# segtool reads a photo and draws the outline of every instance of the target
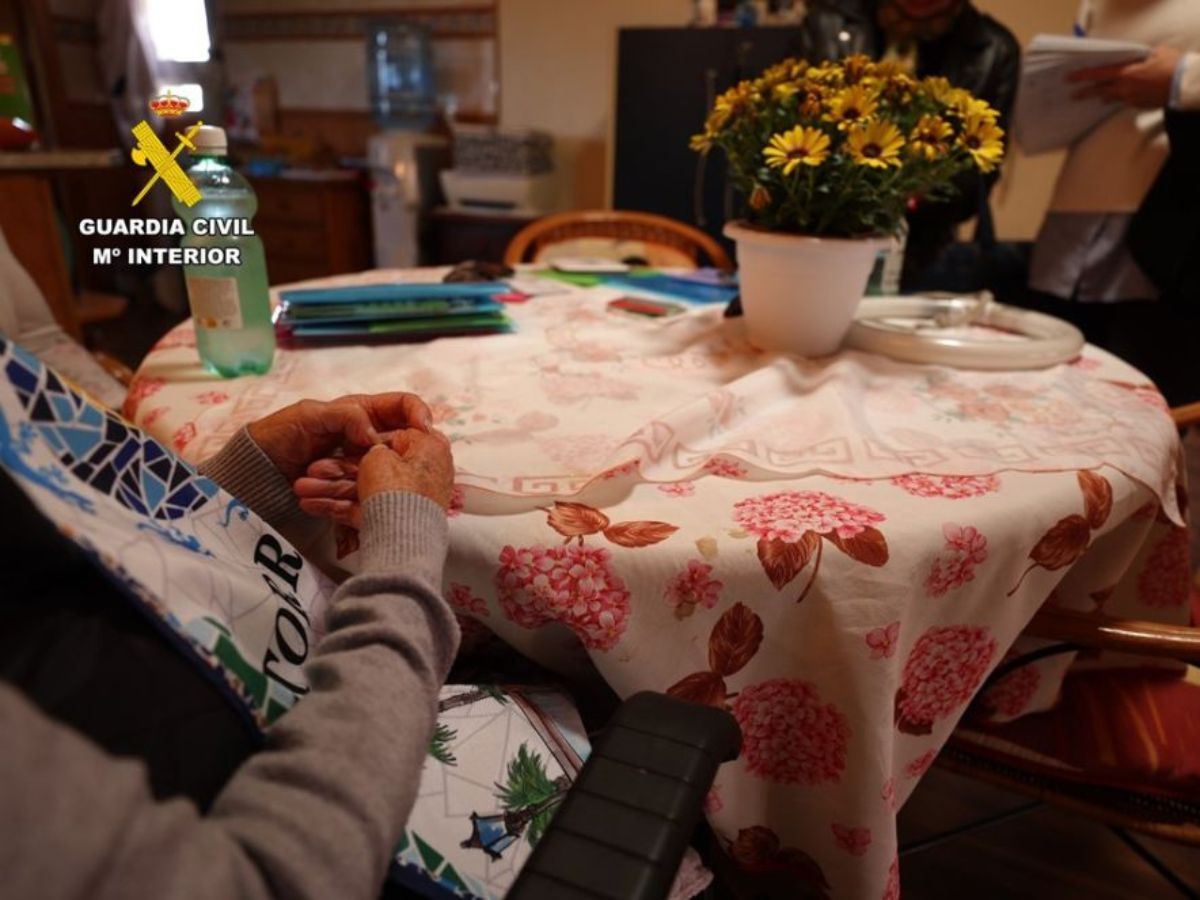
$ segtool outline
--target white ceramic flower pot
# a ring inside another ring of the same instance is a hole
[[[869,280],[877,254],[891,244],[888,238],[843,239],[805,236],[759,230],[738,222],[729,222],[723,232],[736,242],[742,303],[749,341],[761,349],[780,350],[808,357],[827,355],[837,350],[850,327]]]

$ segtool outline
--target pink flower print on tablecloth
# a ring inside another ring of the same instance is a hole
[[[605,480],[610,480],[632,474],[638,470],[639,464],[638,460],[630,460],[612,467],[602,472],[600,477]]]
[[[707,473],[718,477],[735,479],[745,477],[748,473],[747,468],[738,461],[727,457],[719,456],[708,459],[702,469]]]
[[[985,627],[956,625],[931,627],[919,638],[910,653],[904,667],[901,685],[895,698],[895,720],[900,731],[910,734],[930,734],[934,722],[947,716],[968,702],[981,683],[997,650],[996,642]]]
[[[196,437],[197,430],[194,422],[189,422],[184,425],[175,431],[172,437],[172,445],[177,452],[182,452],[191,441]]]
[[[831,823],[831,829],[835,842],[840,848],[853,856],[862,856],[868,851],[873,836],[869,828],[852,827],[837,823]]]
[[[984,387],[984,393],[993,397],[1004,400],[1017,401],[1038,399],[1038,393],[1015,385],[1004,383],[995,383]]]
[[[459,651],[460,655],[473,652],[492,638],[492,631],[480,621],[480,617],[488,617],[490,613],[485,598],[474,595],[468,585],[451,582],[446,595],[446,600],[453,610],[461,635]]]
[[[888,873],[887,880],[881,900],[900,900],[901,895],[900,888],[899,861],[897,856],[890,865]]]
[[[145,429],[149,429],[163,415],[169,411],[169,407],[165,406],[159,406],[152,409],[143,416],[139,426]]]
[[[850,729],[845,715],[832,704],[823,703],[815,685],[801,680],[776,678],[742,689],[732,703],[732,711],[742,730],[742,758],[748,771],[767,780],[784,784],[812,785],[839,782],[845,768]]]
[[[996,423],[1007,422],[1011,417],[1008,409],[1004,403],[982,396],[978,396],[973,399],[961,402],[958,407],[958,414],[965,419],[990,423]]]
[[[821,565],[824,544],[827,540],[854,561],[879,568],[888,562],[889,552],[885,536],[874,526],[885,521],[885,516],[877,511],[844,500],[824,492],[790,490],[747,498],[735,504],[733,517],[743,530],[758,537],[757,554],[764,571],[777,591],[782,590],[813,560],[808,583],[795,602],[803,602],[814,584]]]
[[[910,779],[917,779],[924,775],[932,765],[936,757],[937,751],[931,749],[906,764],[904,771],[906,777]]]
[[[724,807],[724,803],[718,786],[714,785],[710,790],[706,796],[703,805],[703,812],[707,815],[713,815],[720,812]]]
[[[597,398],[625,401],[637,401],[640,391],[636,384],[597,374],[585,374],[565,373],[553,368],[548,368],[541,371],[541,384],[546,397],[552,403],[559,405],[567,405]]]
[[[792,490],[752,497],[738,502],[734,507],[734,520],[746,531],[764,540],[799,541],[807,531],[811,531],[821,534],[833,533],[842,538],[851,538],[885,521],[884,515],[866,507],[854,504],[820,491],[796,491]]]
[[[461,583],[451,582],[446,597],[448,604],[456,611],[464,614],[485,617],[490,615],[489,609],[485,599],[474,594],[469,586]]]
[[[166,382],[164,378],[158,377],[136,376],[131,384],[122,408],[122,414],[128,421],[134,421],[139,407],[143,400],[155,394],[165,386]]]
[[[200,404],[214,406],[229,401],[229,395],[223,391],[212,390],[200,393],[195,396],[195,401]]]
[[[980,702],[983,708],[995,715],[1011,718],[1017,717],[1026,710],[1038,687],[1041,679],[1040,670],[1034,665],[1024,665],[1013,670],[994,683],[982,694]],[[1003,661],[1008,661],[1018,655],[1011,651],[1004,656]]]
[[[881,797],[888,811],[894,813],[898,807],[898,801],[895,784],[895,779],[890,777],[885,781],[881,790]]]
[[[1191,578],[1188,533],[1187,529],[1174,527],[1156,543],[1149,555],[1137,581],[1138,598],[1143,605],[1157,608],[1181,606],[1188,601],[1191,588]]]
[[[987,539],[973,527],[947,523],[942,527],[947,553],[935,559],[925,581],[926,592],[931,596],[940,597],[974,579],[976,566],[982,564],[987,559]]]
[[[618,445],[618,441],[604,434],[579,435],[545,438],[539,439],[537,443],[542,452],[557,464],[572,472],[582,472],[591,473],[601,468]]]
[[[870,649],[870,659],[880,659],[891,658],[896,652],[900,626],[900,621],[895,621],[883,627],[873,629],[866,634],[865,639],[867,645]]]
[[[500,553],[500,566],[494,579],[501,608],[507,617],[522,627],[536,628],[553,621],[561,621],[573,630],[588,648],[607,651],[617,644],[627,627],[630,609],[629,594],[623,581],[612,569],[610,552],[604,548],[596,548],[573,543],[565,546],[515,548],[506,545]]]
[[[689,561],[686,568],[669,581],[664,592],[664,598],[669,605],[673,607],[678,618],[684,618],[692,614],[697,606],[710,609],[716,606],[723,583],[711,577],[712,566],[700,560],[693,559]]]
[[[915,496],[931,498],[961,499],[981,496],[999,490],[1000,480],[996,475],[972,476],[941,476],[913,473],[890,478],[892,484]]]
[[[686,481],[660,485],[656,488],[662,493],[668,496],[681,498],[694,496],[695,492],[695,483]]]

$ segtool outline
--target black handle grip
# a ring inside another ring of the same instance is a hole
[[[721,763],[736,758],[740,748],[740,729],[729,712],[688,703],[665,695],[646,692],[629,697],[612,718],[546,832],[531,855],[508,895],[509,900],[661,900],[666,896],[701,813],[703,802]]]

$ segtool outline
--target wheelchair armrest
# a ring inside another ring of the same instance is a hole
[[[512,900],[593,900],[610,897],[616,900],[661,900],[666,897],[701,814],[703,802],[721,763],[735,759],[740,749],[740,731],[734,718],[723,710],[692,704],[661,694],[643,692],[628,698],[609,722],[567,796],[506,897]]]

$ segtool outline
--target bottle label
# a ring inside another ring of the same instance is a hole
[[[243,328],[243,321],[237,279],[232,277],[186,276],[186,285],[192,313],[196,326],[208,329],[223,329],[234,330]]]

